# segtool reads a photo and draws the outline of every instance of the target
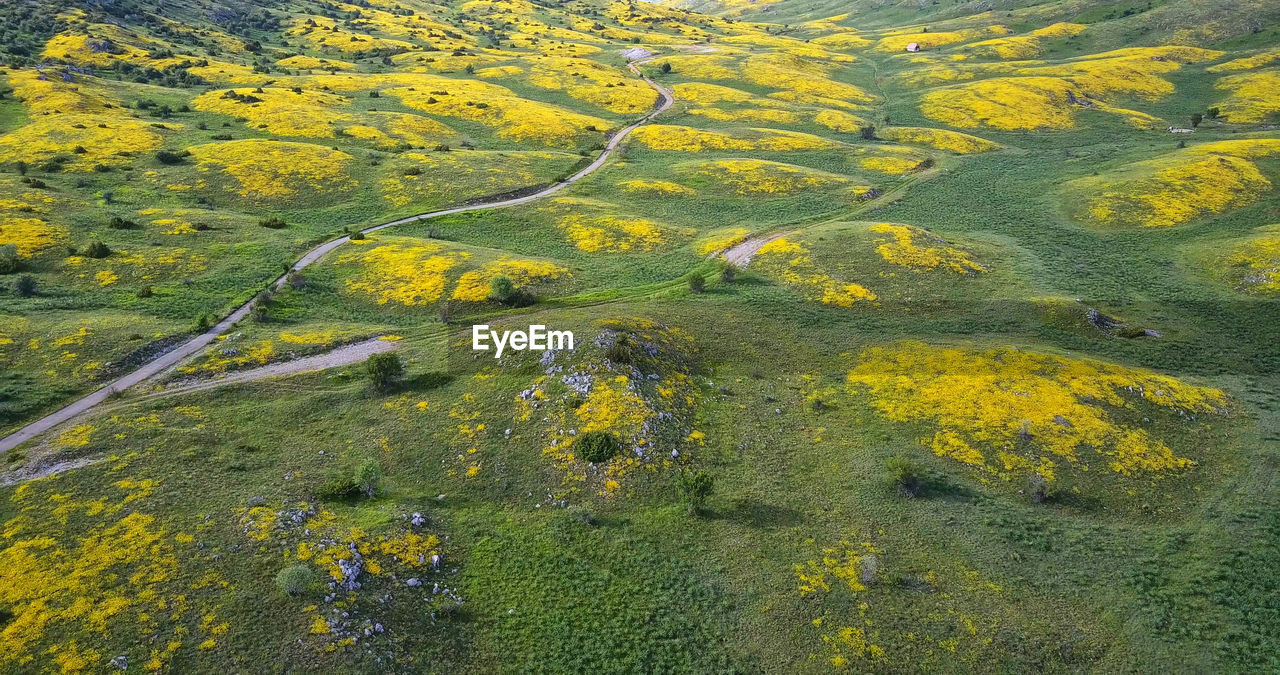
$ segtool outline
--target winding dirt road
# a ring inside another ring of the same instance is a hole
[[[255,302],[250,300],[205,332],[178,346],[158,358],[119,378],[90,394],[43,418],[29,424],[0,440],[0,453],[5,452],[91,410],[118,392],[122,392],[163,372],[194,355],[249,314]],[[365,228],[360,231],[366,234],[389,228],[471,211],[495,209],[521,205],[552,195],[603,167],[616,149],[632,131],[669,109],[675,103],[672,92],[658,85],[640,71],[637,65],[651,59],[644,59],[628,63],[628,68],[661,96],[661,103],[646,116],[615,133],[597,158],[590,164],[570,177],[533,194],[494,202],[478,203],[420,214]],[[328,253],[350,241],[349,235],[325,243],[307,252],[290,268],[290,272],[302,270],[319,260]],[[288,272],[271,284],[278,291],[287,281]]]

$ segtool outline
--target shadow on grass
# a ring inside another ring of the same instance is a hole
[[[428,372],[407,377],[396,384],[392,390],[396,392],[416,392],[433,390],[447,385],[454,379],[454,375],[441,372]]]
[[[801,513],[791,508],[764,503],[748,498],[734,500],[730,509],[716,510],[706,510],[703,517],[715,520],[726,520],[754,528],[769,529],[799,525],[803,519]]]

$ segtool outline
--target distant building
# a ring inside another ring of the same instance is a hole
[[[909,52],[920,52],[920,47],[917,42],[912,42],[907,45],[906,50]]]

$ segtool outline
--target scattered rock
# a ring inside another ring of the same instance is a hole
[[[119,670],[127,670],[129,666],[127,657],[123,655],[113,657],[110,661],[110,664]]]
[[[252,496],[247,501],[248,506],[253,507],[257,507],[264,506],[267,502],[266,498],[262,496]]]
[[[407,580],[406,584],[410,587],[418,587],[422,585],[422,583],[419,579],[415,577],[416,578],[411,578]]]

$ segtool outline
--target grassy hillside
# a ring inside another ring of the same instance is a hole
[[[143,670],[474,671],[1266,671],[1280,668],[1277,612],[1280,268],[1280,25],[1271,3],[697,1],[672,3],[500,0],[66,2],[23,0],[0,10],[0,432],[11,433],[182,344],[256,296],[250,315],[179,366],[0,456],[0,668],[8,672]],[[632,132],[598,171],[537,201],[408,223],[352,238],[270,291],[266,287],[315,245],[385,222],[456,205],[531,194],[587,167],[616,132],[652,111],[661,97],[637,72],[673,93],[674,106]],[[405,372],[376,387],[365,363],[217,387],[219,378],[381,338]],[[472,324],[574,331],[573,350],[473,352]]]

